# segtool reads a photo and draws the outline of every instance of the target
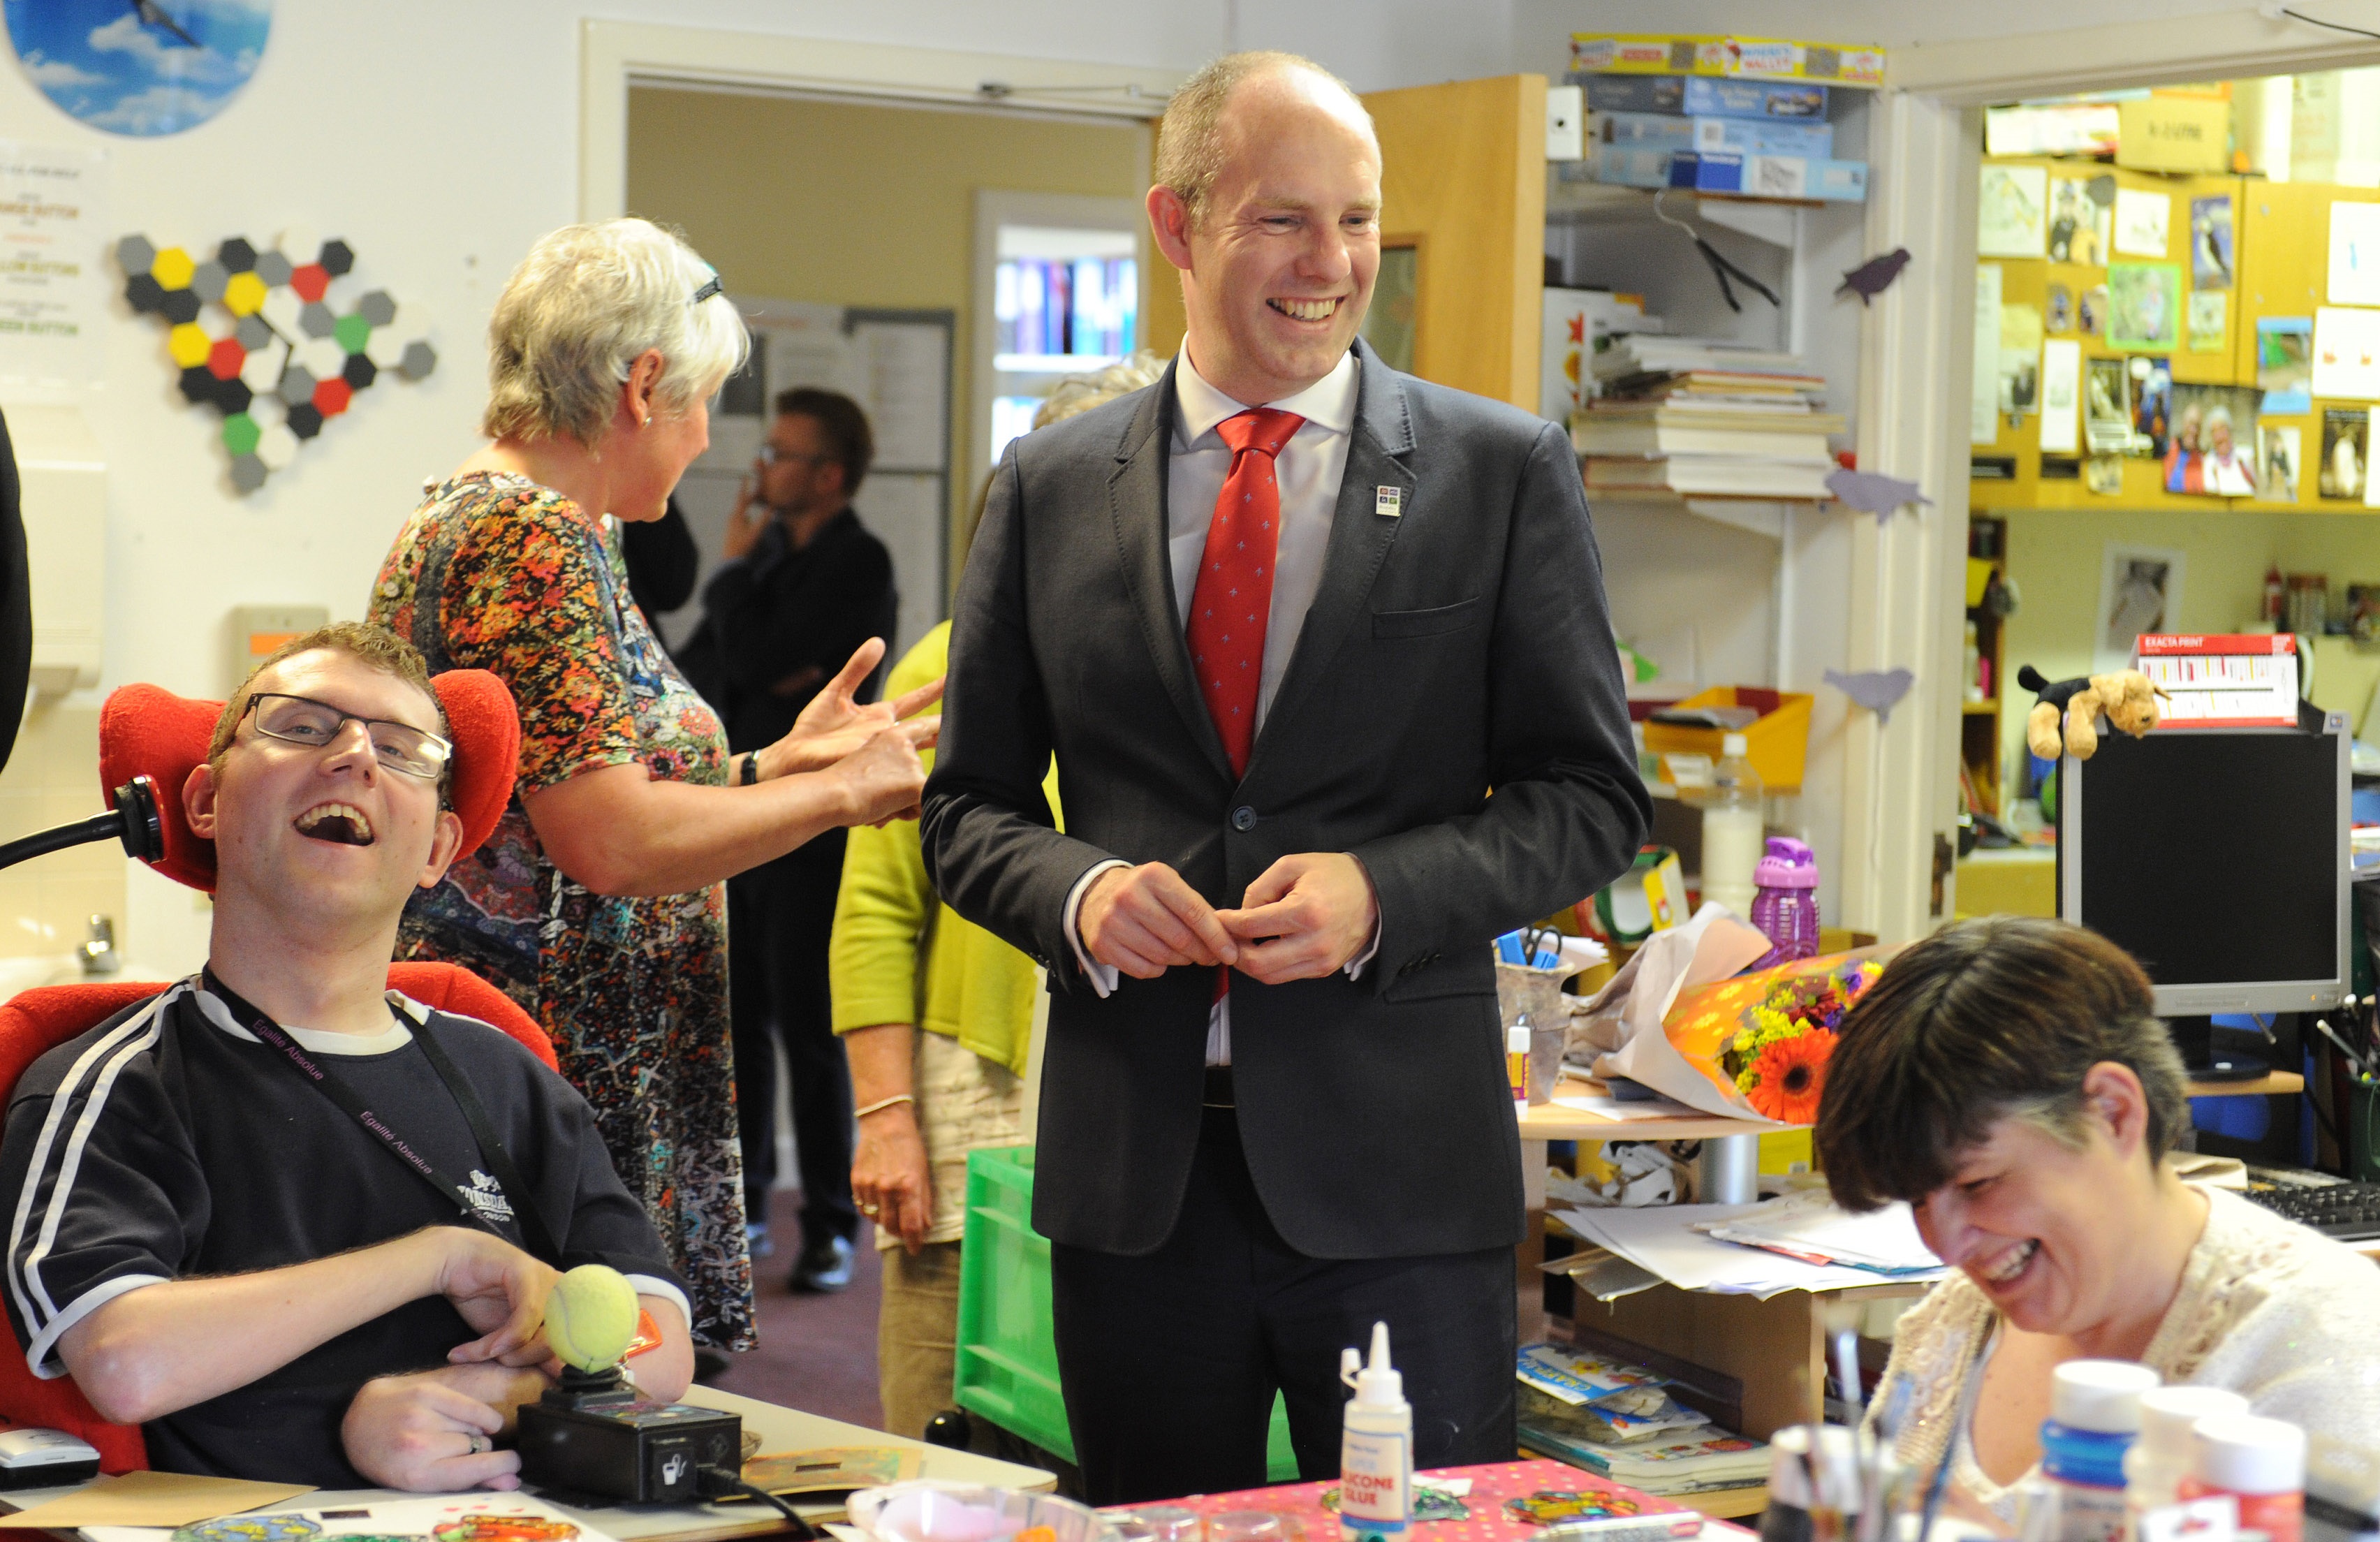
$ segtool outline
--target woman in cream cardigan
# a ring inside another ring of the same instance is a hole
[[[1949,1495],[1969,1510],[2012,1521],[2015,1485],[2036,1466],[2055,1366],[2078,1357],[2143,1362],[2169,1382],[2225,1387],[2248,1396],[2254,1411],[2368,1447],[2380,1439],[2380,1279],[2372,1261],[2231,1193],[2183,1184],[2162,1159],[2189,1124],[2184,1076],[2138,965],[2102,937],[2059,921],[1998,917],[1956,924],[1900,954],[1846,1018],[1830,1063],[1815,1140],[1835,1199],[1854,1211],[1905,1198],[1928,1245],[1956,1271],[1901,1319],[1875,1415],[1925,1481],[1947,1461]]]

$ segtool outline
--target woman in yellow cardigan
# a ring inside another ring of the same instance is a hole
[[[968,1151],[1027,1140],[1020,1118],[1037,971],[1029,959],[939,903],[927,878],[915,820],[854,829],[845,856],[829,955],[833,1026],[847,1049],[859,1134],[852,1174],[854,1199],[874,1222],[882,1265],[879,1341],[880,1400],[887,1431],[916,1439],[932,1415],[952,1405],[960,1249]],[[937,625],[895,665],[887,686],[895,699],[905,682],[930,682],[945,673],[950,624]],[[1058,807],[1054,765],[1043,787],[1053,811]]]

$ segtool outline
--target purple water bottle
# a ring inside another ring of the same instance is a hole
[[[1756,892],[1751,908],[1751,923],[1772,941],[1772,949],[1751,967],[1765,968],[1815,955],[1819,948],[1819,911],[1815,892],[1819,876],[1810,846],[1791,837],[1768,837],[1765,855],[1755,868]]]

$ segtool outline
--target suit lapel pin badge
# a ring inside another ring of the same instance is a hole
[[[1387,517],[1400,517],[1402,514],[1402,489],[1394,486],[1378,486],[1376,490],[1376,515]]]

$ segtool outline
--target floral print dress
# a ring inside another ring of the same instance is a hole
[[[407,909],[397,955],[469,966],[518,1002],[552,1035],[564,1075],[588,1099],[622,1181],[642,1202],[692,1293],[695,1343],[736,1351],[755,1342],[729,1017],[724,884],[661,898],[600,896],[565,876],[545,855],[518,796],[605,766],[641,762],[655,778],[721,786],[727,782],[727,741],[715,714],[675,669],[629,598],[625,572],[601,516],[516,474],[474,473],[429,486],[377,577],[368,617],[421,648],[433,673],[458,667],[486,668],[507,682],[518,709],[523,735],[516,794],[491,839]]]

